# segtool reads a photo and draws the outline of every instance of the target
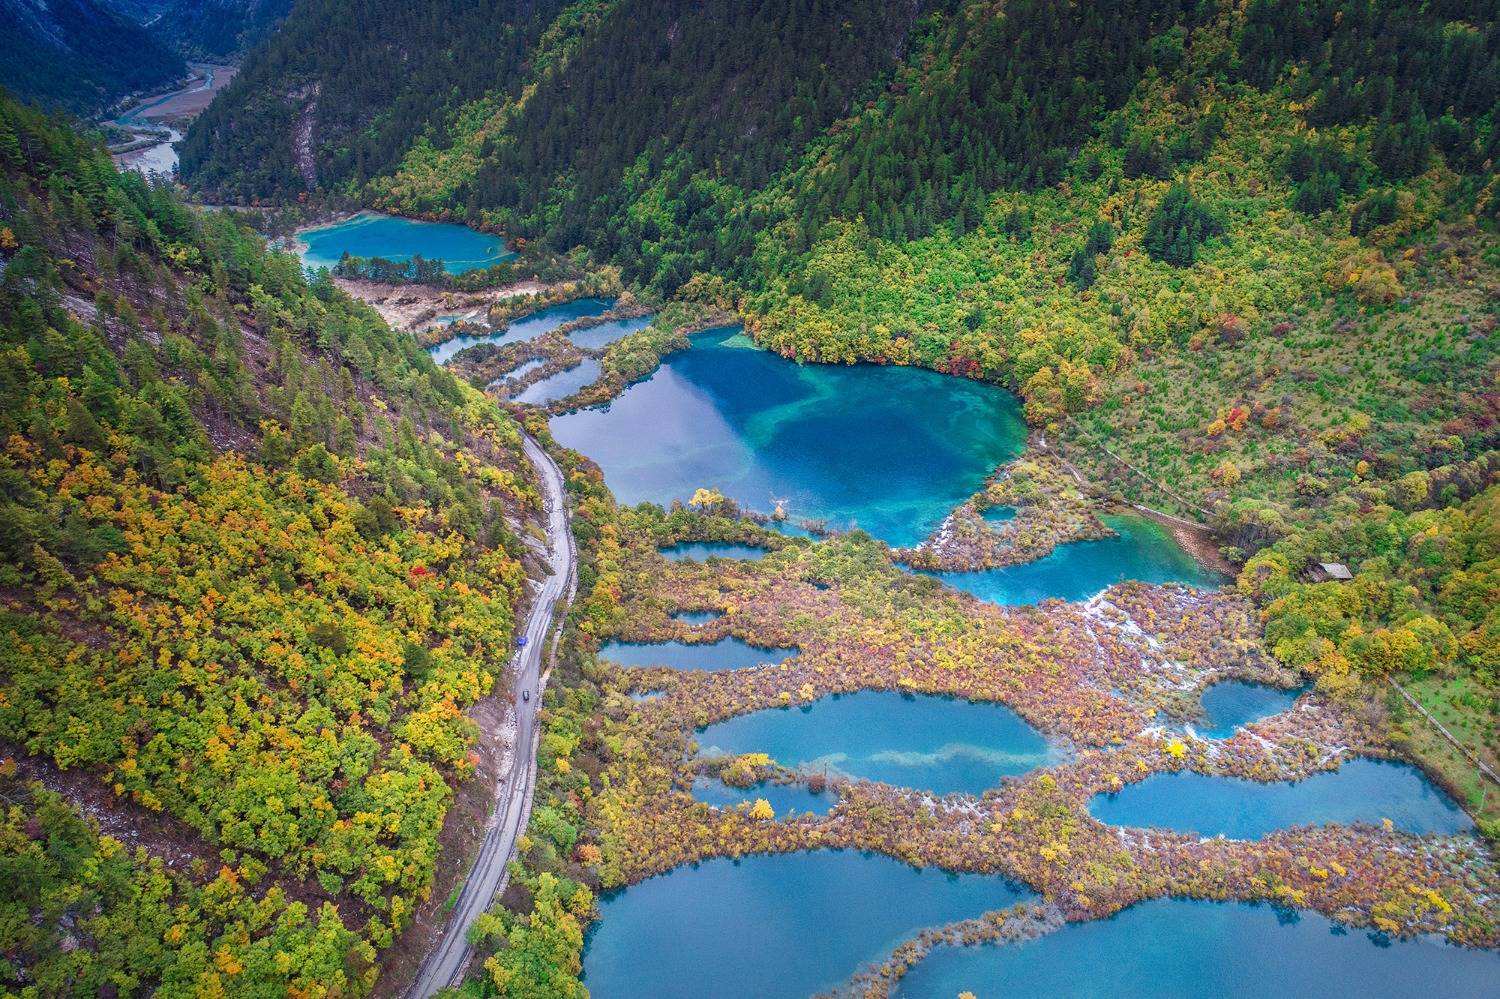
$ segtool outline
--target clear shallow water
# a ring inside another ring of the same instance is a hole
[[[345,252],[358,257],[378,257],[397,263],[408,261],[418,255],[428,260],[442,259],[446,272],[457,274],[493,265],[516,256],[499,237],[456,224],[414,220],[365,211],[345,221],[301,232],[298,237],[305,247],[301,255],[305,266],[313,269],[334,267]]]
[[[1001,779],[1059,761],[1063,754],[1009,708],[934,696],[864,691],[827,697],[799,707],[763,710],[721,721],[702,729],[696,737],[703,755],[763,752],[785,767],[825,768],[832,772],[945,794],[957,791],[977,795],[999,783]]]
[[[988,523],[994,525],[999,525],[1013,520],[1016,515],[1016,508],[1010,506],[999,505],[988,508],[981,513],[981,518]]]
[[[466,348],[484,343],[512,343],[529,341],[574,320],[604,312],[613,306],[612,299],[586,298],[548,307],[512,321],[504,330],[476,335],[461,335],[428,348],[430,354],[436,363],[443,364]]]
[[[573,331],[568,334],[570,340],[578,346],[588,349],[597,349],[608,345],[630,334],[646,328],[655,318],[655,313],[645,316],[621,320],[614,320],[590,327]]]
[[[768,553],[766,548],[733,543],[715,542],[693,542],[674,545],[660,550],[665,558],[675,561],[704,561],[712,557],[735,559],[758,560]]]
[[[672,619],[694,626],[708,623],[722,616],[722,612],[715,610],[705,611],[681,611],[671,614]]]
[[[595,381],[602,371],[600,362],[591,358],[587,358],[575,366],[534,383],[513,397],[513,401],[538,405],[543,405],[572,395]]]
[[[1202,693],[1201,702],[1206,714],[1206,721],[1197,731],[1206,737],[1219,739],[1231,737],[1242,726],[1287,711],[1306,688],[1283,690],[1263,684],[1240,681],[1224,681],[1210,686]]]
[[[599,656],[621,665],[634,667],[663,666],[681,670],[721,671],[748,667],[768,663],[779,663],[796,655],[799,650],[792,648],[761,648],[731,636],[712,643],[692,644],[674,641],[655,643],[626,642],[611,640],[601,646]]]
[[[1262,905],[1181,900],[1154,900],[1138,904],[1106,920],[1070,925],[1033,941],[977,947],[940,947],[908,973],[895,992],[904,999],[950,999],[967,989],[982,999],[1001,996],[1057,996],[1123,999],[1166,996],[1175,999],[1279,999],[1302,996],[1359,999],[1402,996],[1463,997],[1494,996],[1500,977],[1500,953],[1454,947],[1434,940],[1391,940],[1341,928],[1317,913],[1290,913]]]
[[[970,917],[1032,896],[999,876],[953,875],[934,869],[918,870],[886,857],[843,851],[809,853],[713,860],[667,873],[600,899],[601,919],[589,933],[584,952],[584,983],[596,999],[704,999],[800,999],[840,984],[865,963],[882,959],[891,948],[923,927]]]
[[[1034,604],[1049,598],[1083,601],[1115,583],[1131,580],[1153,583],[1177,582],[1204,588],[1219,586],[1222,578],[1203,569],[1159,524],[1142,517],[1120,516],[1103,518],[1118,534],[1113,538],[1077,542],[1059,546],[1050,555],[1036,561],[1000,569],[971,572],[923,572],[989,602],[1006,605]]]
[[[1099,821],[1118,826],[1155,826],[1207,836],[1253,839],[1293,825],[1365,822],[1375,824],[1388,817],[1398,829],[1419,834],[1451,834],[1473,829],[1472,820],[1440,789],[1409,763],[1356,758],[1332,773],[1320,773],[1301,781],[1266,784],[1237,778],[1211,777],[1188,772],[1153,775],[1116,793],[1096,795],[1088,808]]]
[[[815,794],[804,785],[792,785],[767,782],[740,789],[713,778],[700,778],[695,781],[692,794],[695,799],[718,808],[732,809],[741,804],[752,804],[758,799],[764,799],[773,807],[776,818],[781,819],[803,814],[825,815],[837,802],[837,794],[829,789]]]
[[[1001,388],[907,367],[799,365],[755,347],[736,327],[694,335],[692,349],[672,355],[651,378],[632,386],[608,406],[555,417],[550,425],[557,440],[590,456],[603,468],[607,483],[624,504],[688,498],[700,486],[714,486],[750,509],[770,511],[775,498],[786,498],[788,513],[797,518],[825,519],[837,527],[858,526],[896,546],[919,542],[959,503],[976,491],[993,468],[1016,455],[1024,443],[1025,429],[1017,399]]]

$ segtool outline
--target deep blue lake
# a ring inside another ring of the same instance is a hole
[[[1099,821],[1118,826],[1153,826],[1209,836],[1254,839],[1293,825],[1361,822],[1377,824],[1388,817],[1398,829],[1419,834],[1450,834],[1473,829],[1472,819],[1418,769],[1407,763],[1360,758],[1345,763],[1339,770],[1316,774],[1299,782],[1264,783],[1236,778],[1205,776],[1190,772],[1155,774],[1116,793],[1097,795],[1090,803],[1090,811]]]
[[[648,327],[655,318],[654,313],[646,316],[620,320],[613,320],[574,331],[568,334],[570,340],[581,348],[598,349]]]
[[[741,804],[752,804],[758,799],[765,799],[773,808],[778,820],[802,814],[825,815],[838,801],[837,794],[830,789],[816,794],[804,785],[798,784],[789,785],[770,782],[756,784],[746,788],[736,788],[714,778],[700,778],[695,781],[692,794],[695,799],[718,808],[733,808]]]
[[[997,785],[1004,776],[1018,774],[1059,761],[1063,754],[1006,705],[978,703],[929,695],[907,695],[893,692],[863,691],[822,698],[806,705],[753,712],[707,726],[696,735],[702,755],[763,752],[785,767],[819,769],[943,794],[961,792],[977,795]]]
[[[463,349],[483,343],[512,343],[529,341],[574,320],[604,312],[613,306],[613,299],[584,298],[548,307],[514,320],[504,330],[476,335],[462,335],[427,348],[436,363],[444,364]]]
[[[768,663],[778,663],[797,655],[796,648],[763,648],[749,644],[731,635],[716,642],[691,644],[675,641],[652,643],[625,642],[614,640],[603,643],[598,656],[627,667],[663,666],[675,669],[719,671],[743,668]]]
[[[604,470],[607,483],[624,504],[689,498],[698,487],[715,487],[752,510],[771,511],[774,499],[785,499],[791,517],[825,519],[839,527],[858,526],[895,545],[913,545],[922,539],[958,504],[978,489],[994,467],[1018,454],[1026,433],[1018,401],[1002,388],[913,368],[869,366],[799,365],[756,347],[735,327],[694,335],[692,349],[672,355],[652,377],[629,388],[608,406],[555,417],[550,424],[557,441],[591,456]]]
[[[372,212],[363,212],[347,220],[302,232],[297,237],[306,248],[301,255],[304,265],[313,269],[334,267],[345,252],[358,257],[379,257],[394,262],[406,262],[419,255],[428,260],[442,259],[446,272],[457,274],[490,266],[516,256],[499,237],[456,224],[414,220]]]
[[[1269,906],[1187,900],[1153,900],[1137,904],[1109,919],[1071,925],[1032,941],[975,947],[940,947],[911,970],[894,993],[904,999],[951,999],[966,989],[985,999],[1000,996],[1207,999],[1277,999],[1314,996],[1320,999],[1427,996],[1460,999],[1495,995],[1500,978],[1500,953],[1460,948],[1430,939],[1394,940],[1342,928],[1315,912],[1289,913]]]
[[[882,959],[889,950],[919,929],[977,915],[1030,897],[1030,893],[999,876],[953,875],[934,869],[918,870],[886,857],[845,851],[822,852],[712,860],[678,869],[600,899],[601,920],[591,928],[584,951],[584,983],[596,999],[704,999],[801,999],[838,985],[865,963]]]
[[[998,569],[973,572],[942,572],[924,573],[989,602],[1006,605],[1034,604],[1049,598],[1083,601],[1115,583],[1131,580],[1153,583],[1177,582],[1205,589],[1221,585],[1221,577],[1202,568],[1175,540],[1168,531],[1149,519],[1133,516],[1114,516],[1103,518],[1118,534],[1112,538],[1076,542],[1059,546],[1046,557],[1032,562]]]

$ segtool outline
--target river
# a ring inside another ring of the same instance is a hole
[[[190,63],[192,75],[183,86],[175,90],[145,98],[108,123],[135,136],[141,146],[112,154],[118,167],[147,174],[170,175],[175,173],[178,161],[175,145],[182,137],[181,130],[209,104],[217,93],[230,83],[238,71],[236,66],[202,63]]]

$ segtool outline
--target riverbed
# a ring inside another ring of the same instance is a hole
[[[135,136],[137,141],[129,144],[132,148],[113,154],[114,161],[121,168],[148,174],[170,175],[175,173],[178,160],[175,144],[182,139],[182,129],[206,107],[220,91],[232,81],[237,72],[237,66],[200,63],[191,63],[190,68],[193,75],[181,88],[146,98],[111,120],[110,124]]]

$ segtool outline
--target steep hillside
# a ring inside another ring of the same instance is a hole
[[[183,59],[143,29],[96,0],[3,0],[0,4],[0,85],[26,100],[87,115],[104,110],[125,95],[163,86],[187,75]]]
[[[222,60],[240,53],[267,37],[291,9],[295,0],[106,0],[107,5],[123,16],[147,28],[157,38],[166,42],[187,57],[208,60]]]
[[[307,284],[295,259],[272,253],[228,214],[199,215],[134,175],[117,175],[106,154],[72,129],[0,99],[0,666],[0,774],[7,805],[0,823],[0,981],[8,992],[38,983],[42,994],[136,993],[329,995],[363,991],[373,978],[373,956],[406,922],[431,885],[443,822],[459,785],[481,760],[467,711],[505,670],[524,581],[522,531],[540,506],[514,421],[433,364],[422,349],[328,284]]]
[[[399,158],[446,108],[514,85],[527,54],[560,5],[554,0],[486,0],[480,4],[449,0],[412,4],[391,0],[354,4],[338,0],[312,0],[299,4],[280,30],[251,58],[233,83],[196,122],[180,150],[182,173],[198,185],[228,197],[247,199],[290,197],[307,188],[330,190],[360,187],[371,178],[390,171]]]

